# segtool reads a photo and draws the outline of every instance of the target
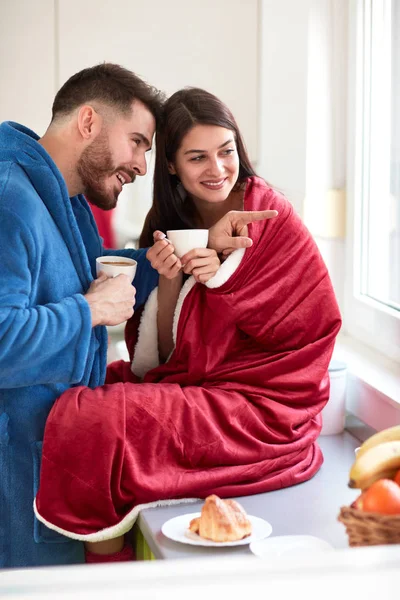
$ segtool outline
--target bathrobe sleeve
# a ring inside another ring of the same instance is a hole
[[[17,214],[3,206],[1,210],[2,223],[1,227],[0,246],[1,265],[0,270],[0,388],[13,388],[36,384],[53,383],[67,383],[72,384],[81,381],[86,367],[87,356],[92,334],[91,319],[89,306],[81,293],[75,293],[63,298],[58,298],[57,283],[54,284],[53,294],[55,301],[48,303],[35,302],[33,297],[40,293],[34,290],[39,288],[38,283],[39,271],[47,271],[41,263],[43,259],[37,251],[37,245],[28,224]],[[61,274],[54,273],[56,283]],[[50,272],[49,282],[52,276]]]

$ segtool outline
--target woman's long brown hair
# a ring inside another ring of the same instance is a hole
[[[140,238],[140,247],[147,247],[153,245],[153,232],[157,230],[166,231],[170,229],[189,229],[195,227],[195,208],[189,197],[183,200],[177,189],[179,182],[177,176],[169,173],[168,165],[175,162],[175,157],[185,135],[196,125],[215,125],[231,130],[234,134],[239,160],[239,173],[236,186],[242,184],[248,177],[256,174],[249,159],[243,140],[236,122],[232,114],[225,104],[212,94],[200,88],[185,88],[173,94],[164,105],[162,118],[156,133],[156,156],[154,178],[153,204],[146,218]]]

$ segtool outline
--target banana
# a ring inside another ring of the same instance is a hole
[[[394,441],[400,441],[400,424],[392,427],[385,429],[375,434],[369,438],[362,444],[357,453],[357,460],[370,449],[383,443]]]
[[[396,440],[382,443],[367,450],[361,456],[358,454],[351,468],[349,476],[349,487],[353,488],[366,489],[373,483],[379,479],[384,478],[393,478],[395,474],[400,468],[400,440]]]

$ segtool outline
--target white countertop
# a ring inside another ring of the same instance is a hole
[[[0,597],[16,600],[74,600],[78,599],[93,600],[127,600],[189,600],[228,600],[242,598],[281,600],[285,599],[306,600],[381,600],[391,597],[398,598],[400,563],[400,545],[339,550],[335,552],[309,556],[267,561],[251,556],[222,557],[217,561],[211,557],[204,560],[193,558],[186,560],[140,562],[109,565],[84,565],[72,567],[59,567],[4,571],[0,573]]]
[[[323,539],[337,549],[346,548],[348,543],[345,527],[336,520],[341,506],[350,505],[358,494],[358,490],[350,490],[347,485],[348,473],[354,458],[354,449],[360,445],[360,441],[345,430],[342,434],[320,437],[318,441],[324,456],[324,463],[316,475],[308,481],[294,486],[271,492],[236,498],[243,506],[248,514],[265,519],[272,525],[272,536],[298,535],[312,535]],[[178,504],[173,506],[159,507],[144,510],[139,514],[138,524],[151,550],[157,559],[175,559],[195,557],[205,559],[212,555],[219,558],[223,556],[250,555],[249,546],[238,546],[226,548],[208,548],[193,546],[172,541],[161,533],[162,524],[169,519],[187,513],[200,511],[203,501],[193,504]]]

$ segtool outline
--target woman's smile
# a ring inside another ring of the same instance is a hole
[[[207,188],[213,190],[221,190],[224,185],[227,179],[228,178],[223,178],[217,181],[202,181],[201,184],[205,186]]]

